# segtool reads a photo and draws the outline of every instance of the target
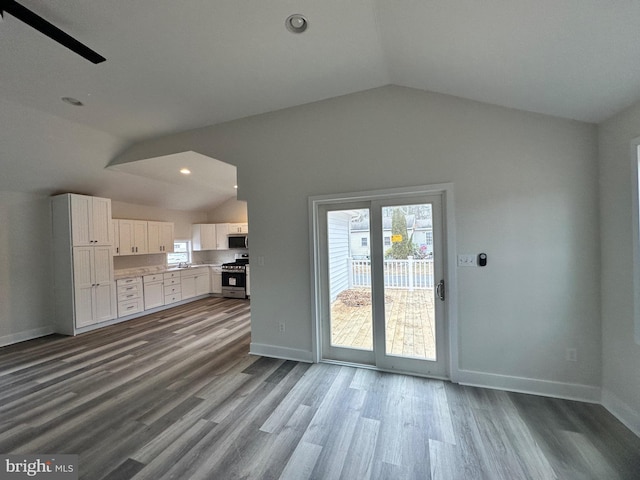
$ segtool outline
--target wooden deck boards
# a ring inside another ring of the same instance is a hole
[[[328,364],[309,364],[247,355],[250,339],[250,306],[246,300],[206,299],[76,337],[51,336],[0,349],[0,453],[78,453],[81,480],[244,479],[393,479],[448,480],[589,479],[636,480],[640,471],[640,440],[599,405],[461,386],[441,381]]]
[[[412,291],[405,289],[387,289],[385,303],[386,331],[386,346],[387,354],[435,360],[436,356],[435,335],[435,320],[433,300],[433,289],[416,289]],[[338,298],[331,306],[332,344],[371,350],[373,345],[372,328],[372,310],[371,305],[353,306],[346,305]]]

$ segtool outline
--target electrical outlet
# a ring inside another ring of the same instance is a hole
[[[473,267],[477,266],[477,256],[472,254],[459,254],[457,257],[457,263],[459,267]]]
[[[567,348],[566,351],[566,360],[572,362],[577,362],[577,349],[575,348]]]
[[[283,322],[279,323],[278,328],[280,333],[284,333],[285,331],[285,324],[286,323]]]

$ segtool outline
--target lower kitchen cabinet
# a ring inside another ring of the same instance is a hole
[[[181,280],[180,271],[174,271],[172,272],[168,272],[163,274],[164,280],[164,296],[165,306],[182,300],[181,285]]]
[[[120,279],[116,281],[118,301],[118,318],[141,312],[144,310],[142,295],[142,281],[141,277],[131,277],[133,278]]]
[[[210,268],[211,282],[210,293],[215,294],[222,294],[222,266],[214,266]]]
[[[165,305],[164,290],[164,279],[163,274],[159,274],[147,275],[143,276],[144,302],[144,309],[147,310]]]
[[[113,272],[111,246],[102,247],[74,247],[72,255],[74,312],[75,312],[74,325],[69,327],[66,332],[61,333],[76,334],[75,330],[114,319],[117,315],[115,284],[113,280]]]
[[[183,300],[194,297],[208,294],[210,290],[210,280],[208,267],[196,267],[181,271],[181,292]]]

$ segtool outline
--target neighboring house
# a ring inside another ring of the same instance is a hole
[[[432,225],[430,219],[416,219],[415,215],[407,215],[407,231],[416,249],[416,258],[425,258],[431,256],[433,252],[433,242]],[[370,242],[369,223],[368,218],[364,219],[357,217],[351,220],[351,257],[356,260],[361,259],[368,259],[370,255]],[[383,243],[385,250],[392,246],[392,236],[391,217],[385,217],[383,220]]]

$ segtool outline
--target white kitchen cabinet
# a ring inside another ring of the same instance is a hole
[[[130,278],[120,279],[116,281],[118,305],[118,318],[138,313],[144,311],[143,296],[143,292],[142,277],[132,277]]]
[[[228,250],[228,242],[229,228],[229,224],[215,224],[216,234],[216,250]]]
[[[222,266],[214,266],[210,268],[211,282],[211,286],[210,293],[217,294],[222,294]]]
[[[106,198],[94,197],[84,195],[72,194],[64,194],[54,197],[62,203],[68,203],[70,210],[72,238],[72,246],[81,246],[112,245],[113,241],[111,210],[111,200]]]
[[[210,289],[210,280],[209,269],[205,267],[206,268],[201,268],[195,269],[198,271],[195,277],[196,281],[195,283],[196,289],[196,296],[199,296],[208,294]]]
[[[182,300],[181,285],[181,280],[180,271],[174,271],[168,272],[163,275],[164,280],[164,284],[165,306]]]
[[[170,253],[174,251],[174,224],[170,222],[147,221],[148,243],[148,253],[152,254],[157,253]]]
[[[144,305],[144,309],[147,310],[165,305],[164,282],[164,277],[162,273],[159,274],[147,275],[143,276]]]
[[[214,250],[217,248],[216,230],[216,224],[194,224],[192,227],[192,247],[193,251]]]
[[[148,237],[147,222],[139,220],[120,219],[118,220],[119,238],[119,253],[121,256],[128,255],[133,255],[148,254]]]
[[[75,327],[80,328],[110,320],[116,317],[116,306],[115,285],[113,281],[113,268],[111,246],[101,247],[73,247],[73,268],[75,308]]]
[[[183,300],[201,295],[205,295],[209,293],[210,286],[209,269],[206,267],[197,267],[184,270],[181,271],[181,292]]]
[[[229,224],[229,229],[228,233],[231,234],[247,234],[249,233],[248,228],[248,223],[231,223],[233,224]]]
[[[64,194],[52,197],[53,252],[55,303],[54,328],[56,332],[69,335],[74,335],[102,323],[115,319],[117,315],[116,287],[113,277],[112,247],[110,243],[112,229],[110,214],[110,201],[106,199],[98,199],[95,203],[84,195]],[[82,234],[77,233],[83,230],[74,227],[88,222],[100,216],[104,218],[109,217],[99,228],[90,227]],[[74,246],[75,240],[89,245]],[[95,215],[91,212],[101,212]],[[74,216],[79,215],[79,221]]]

